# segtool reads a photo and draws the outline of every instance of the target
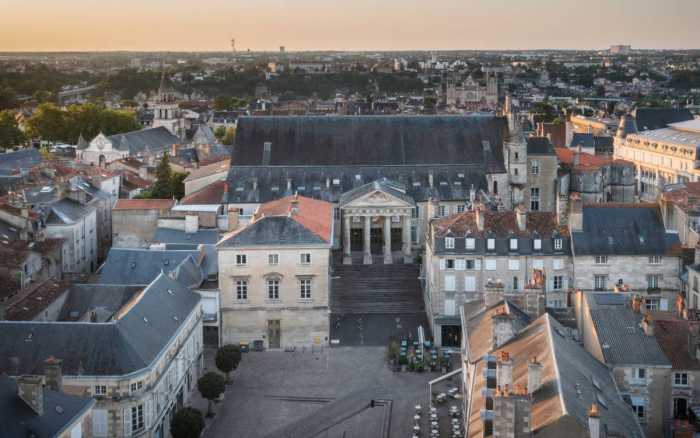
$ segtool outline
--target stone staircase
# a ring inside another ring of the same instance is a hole
[[[366,265],[352,265],[334,264],[331,276],[331,290],[330,301],[332,314],[391,314],[424,313],[424,305],[419,277],[420,266],[416,264]]]

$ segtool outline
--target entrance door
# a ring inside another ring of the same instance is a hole
[[[281,327],[280,320],[268,320],[268,340],[269,344],[268,348],[274,349],[276,348],[280,348],[281,342]]]
[[[370,232],[371,252],[377,254],[383,252],[383,230],[380,228],[370,228]]]
[[[461,327],[458,325],[442,325],[441,328],[442,347],[459,347],[461,344]]]
[[[355,229],[351,229],[351,251],[363,251],[363,230],[357,228]]]
[[[400,250],[402,247],[402,229],[400,228],[391,228],[391,236],[392,248],[396,250]]]
[[[687,404],[687,399],[683,398],[674,398],[673,402],[674,408],[674,418],[678,418],[682,419],[687,418],[688,407]]]

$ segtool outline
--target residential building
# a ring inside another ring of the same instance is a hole
[[[171,208],[175,205],[175,201],[171,199],[118,199],[113,207],[112,220],[113,245],[116,247],[130,247],[135,248],[142,247],[152,241],[157,227],[159,218],[168,214]]]
[[[168,436],[171,415],[186,404],[196,388],[196,381],[203,369],[202,348],[202,313],[199,295],[162,273],[144,289],[135,295],[106,322],[0,322],[0,372],[14,377],[43,375],[41,361],[46,360],[44,368],[51,367],[51,374],[61,381],[63,392],[74,396],[95,398],[96,402],[92,412],[91,436],[96,437]]]
[[[262,341],[266,348],[273,349],[301,346],[329,345],[329,270],[334,231],[332,203],[294,195],[261,205],[250,223],[224,237],[218,245],[219,281],[221,293],[222,335],[223,344]]]
[[[680,242],[684,248],[696,248],[700,240],[700,182],[686,182],[686,183],[670,185],[666,186],[661,194],[659,201],[660,208],[666,228],[670,231],[677,232]]]
[[[665,437],[666,421],[670,417],[671,405],[669,399],[672,368],[672,364],[659,345],[649,324],[650,318],[644,317],[641,312],[641,299],[631,300],[623,294],[578,291],[576,295],[576,315],[579,335],[585,349],[599,361],[609,366],[620,392],[629,403],[645,431],[646,437]]]
[[[655,205],[644,204],[624,205],[606,204],[581,206],[580,202],[575,202],[569,215],[569,227],[571,232],[574,269],[574,288],[583,291],[610,291],[614,289],[629,294],[637,294],[644,298],[644,306],[649,310],[668,310],[681,288],[680,276],[681,268],[681,247],[678,234],[665,229],[659,208]]]
[[[542,310],[546,307],[567,308],[567,293],[573,282],[573,267],[568,227],[559,224],[555,213],[526,211],[525,207],[519,207],[514,211],[492,212],[478,206],[475,211],[468,211],[431,221],[426,241],[425,255],[423,261],[425,304],[437,345],[451,345],[458,341],[460,329],[458,310],[463,303],[482,300],[487,304],[492,299],[484,296],[489,292],[510,295],[524,295],[533,282],[538,282],[544,290],[545,301]]]
[[[474,307],[468,304],[460,309],[465,336],[462,345],[462,387],[465,437],[473,438],[490,437],[569,437],[594,438],[607,436],[628,437],[643,437],[644,433],[635,419],[635,415],[619,394],[610,370],[583,349],[570,335],[570,331],[548,314],[532,320],[509,301],[501,301],[489,307]]]
[[[45,234],[48,238],[60,239],[64,240],[63,253],[61,258],[63,265],[61,270],[65,273],[92,273],[98,268],[98,236],[96,208],[82,205],[78,202],[69,198],[64,198],[49,205],[47,212]]]
[[[224,181],[227,177],[230,165],[230,160],[228,159],[203,166],[191,172],[184,180],[185,194],[187,196],[199,191],[213,183],[219,181]]]
[[[527,137],[527,163],[526,167],[527,179],[527,185],[523,193],[523,197],[522,201],[529,211],[544,211],[551,212],[556,211],[557,197],[556,187],[557,183],[558,162],[553,146],[547,137]]]

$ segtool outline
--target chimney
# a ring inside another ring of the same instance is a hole
[[[696,264],[700,263],[700,241],[696,246],[694,252],[694,263]]]
[[[179,145],[175,144],[171,145],[171,157],[175,157],[178,155],[178,151]]]
[[[502,387],[498,385],[493,398],[493,418],[492,423],[493,431],[491,436],[494,438],[527,438],[531,437],[531,402],[530,397],[525,389],[517,385],[512,389],[507,385]]]
[[[536,355],[528,362],[527,387],[530,395],[535,392],[540,388],[541,384],[542,375],[543,369],[543,365],[537,361]]]
[[[506,95],[505,97],[504,108],[504,114],[507,115],[511,114],[512,110],[512,106],[511,97],[510,95]]]
[[[470,205],[473,207],[476,200],[476,191],[473,184],[470,186],[469,197]]]
[[[239,225],[239,209],[231,206],[229,206],[228,211],[228,232],[234,231],[234,230],[238,229]]]
[[[291,192],[292,190],[292,178],[289,178],[289,176],[286,180],[286,190],[287,192]]]
[[[143,179],[146,180],[148,180],[148,167],[145,165],[141,166],[140,166],[138,170],[138,176]]]
[[[521,204],[516,207],[515,211],[516,215],[517,223],[519,230],[524,232],[527,228],[527,212],[525,206]]]
[[[633,312],[638,313],[642,312],[641,311],[641,306],[642,300],[640,296],[639,295],[635,295],[632,300],[631,303],[632,308]]]
[[[430,189],[431,188],[433,188],[434,184],[434,177],[432,171],[430,171],[428,175],[428,180]]]
[[[326,189],[329,189],[330,187],[330,177],[326,177],[325,181]]]
[[[18,395],[36,414],[40,416],[44,414],[43,387],[43,378],[40,376],[22,376],[17,379]]]
[[[439,209],[439,205],[438,200],[434,198],[430,198],[428,202],[428,217],[429,219],[436,218],[438,217]]]
[[[44,375],[45,381],[47,386],[54,391],[62,391],[62,368],[61,366],[62,360],[56,358],[51,356],[45,360],[44,372],[45,376]]]
[[[293,198],[290,203],[290,215],[298,214],[299,210],[299,205],[298,194],[295,193],[295,194]]]
[[[258,181],[257,177],[255,177],[252,179],[253,187],[253,191],[257,191],[258,187]]]
[[[199,216],[196,214],[187,214],[185,217],[185,232],[188,234],[193,234],[197,232],[199,227],[198,228],[198,224]]]
[[[643,319],[642,322],[642,328],[644,332],[647,336],[654,336],[654,323],[649,314],[646,314]]]
[[[482,203],[478,203],[475,208],[475,216],[477,228],[480,231],[484,231],[485,223],[485,216],[484,211],[485,207]]]
[[[513,318],[507,311],[505,305],[501,305],[492,317],[492,347],[497,348],[503,345],[512,339],[516,335],[513,323]]]
[[[597,403],[593,403],[588,413],[588,426],[590,438],[603,438],[602,433],[601,427],[601,423],[599,411]]]
[[[568,223],[570,231],[582,231],[583,227],[583,204],[581,198],[576,194],[572,194],[570,198],[570,209],[568,217]]]
[[[513,382],[513,363],[508,352],[506,351],[502,351],[498,353],[497,361],[496,382],[498,386],[507,387],[512,386]]]
[[[578,167],[580,164],[580,157],[582,150],[581,144],[579,144],[576,148],[574,152],[573,161],[573,165],[574,167]]]

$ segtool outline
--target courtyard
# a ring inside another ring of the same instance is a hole
[[[217,409],[218,414],[205,434],[207,438],[308,437],[340,438],[389,437],[411,437],[415,405],[420,403],[427,411],[428,401],[428,381],[437,377],[437,373],[393,372],[386,363],[386,347],[338,347],[290,352],[274,351],[245,353],[239,368],[233,373],[234,383],[227,387],[225,399]],[[370,407],[371,400],[375,400],[374,407]]]

